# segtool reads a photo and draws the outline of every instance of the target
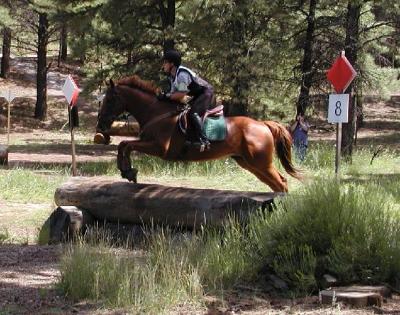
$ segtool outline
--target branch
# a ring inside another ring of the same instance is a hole
[[[380,145],[374,152],[370,162],[370,165],[372,165],[373,161],[378,155],[384,151],[384,149],[382,145]]]
[[[383,38],[389,37],[393,34],[383,34],[377,37],[375,37],[366,41],[361,44],[361,47],[363,47],[370,43],[371,42],[376,41]]]
[[[373,29],[378,28],[382,26],[385,26],[390,25],[395,23],[391,21],[386,21],[388,22],[383,22],[375,24],[372,24],[371,26],[363,28],[360,32],[361,33],[367,32]]]
[[[167,15],[163,2],[163,0],[158,0],[159,14],[160,12],[161,19],[163,26],[166,26],[167,24]]]
[[[51,61],[47,66],[45,72],[46,70],[46,74],[48,72],[51,67],[51,66],[53,62]]]

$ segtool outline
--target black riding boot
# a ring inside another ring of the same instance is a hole
[[[202,120],[198,114],[197,113],[193,113],[189,116],[191,117],[191,122],[192,122],[195,129],[195,133],[200,143],[200,150],[201,152],[205,150],[210,148],[210,142],[207,138],[203,130],[203,124]]]

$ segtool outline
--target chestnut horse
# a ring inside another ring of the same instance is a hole
[[[198,148],[190,146],[185,148],[185,137],[177,125],[180,104],[168,101],[159,101],[156,96],[159,91],[152,83],[142,80],[137,75],[119,80],[116,84],[111,80],[99,112],[97,131],[106,133],[117,116],[126,111],[133,115],[139,124],[141,130],[139,140],[123,141],[118,145],[118,157],[117,161],[122,177],[136,183],[137,170],[131,167],[130,153],[136,151],[159,157],[166,160],[181,161],[202,161],[222,158],[230,156],[243,168],[249,171],[276,192],[284,192],[288,191],[287,181],[273,165],[273,157],[275,152],[287,173],[293,177],[301,180],[301,174],[294,167],[291,161],[291,136],[284,126],[276,122],[270,121],[257,121],[245,116],[226,117],[227,135],[225,141],[212,142],[210,149],[200,152]]]

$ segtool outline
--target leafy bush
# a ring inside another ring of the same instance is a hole
[[[258,244],[260,252],[267,265],[284,278],[296,289],[312,287],[310,280],[313,273],[318,279],[326,272],[334,274],[343,282],[361,282],[365,283],[390,282],[394,284],[400,275],[400,218],[398,212],[394,210],[394,204],[386,199],[385,191],[373,184],[361,186],[353,184],[349,185],[339,184],[336,180],[320,179],[302,191],[301,195],[292,195],[285,199],[274,213],[270,216],[253,220],[253,230],[259,240]],[[311,285],[307,285],[294,278],[290,278],[289,274],[294,275],[299,272],[307,276],[305,282]]]

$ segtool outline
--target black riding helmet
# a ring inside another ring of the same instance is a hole
[[[172,63],[177,67],[179,67],[181,64],[181,55],[178,51],[174,50],[169,50],[164,53],[163,60],[165,60]]]

